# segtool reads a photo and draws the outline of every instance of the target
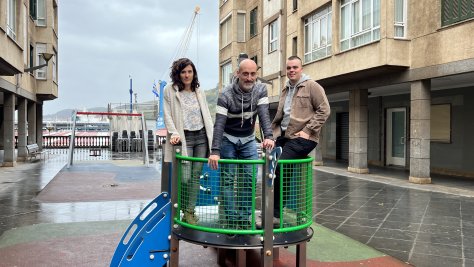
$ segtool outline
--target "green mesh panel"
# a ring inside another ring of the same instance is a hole
[[[262,234],[263,230],[257,228],[256,223],[259,219],[262,208],[262,180],[264,160],[219,160],[219,171],[204,171],[207,159],[178,156],[178,207],[174,222],[186,227],[202,231],[230,234]],[[312,158],[302,160],[279,161],[279,167],[281,171],[282,181],[280,189],[282,193],[281,218],[280,224],[273,232],[285,232],[308,228],[312,221]]]
[[[295,227],[307,224],[307,223],[312,221],[312,166],[311,162],[302,162],[298,160],[283,160],[279,162],[280,174],[280,188],[274,190],[280,190],[280,208],[280,228]]]

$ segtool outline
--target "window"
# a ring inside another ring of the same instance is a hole
[[[55,4],[53,7],[53,16],[51,16],[52,20],[51,24],[53,29],[57,31],[57,25],[56,25],[58,13],[57,12],[57,7]]]
[[[46,44],[42,43],[37,43],[36,46],[36,61],[38,65],[41,65],[47,63],[41,54],[46,52]],[[43,67],[43,68],[36,70],[36,78],[39,79],[46,79],[46,67]]]
[[[298,42],[297,41],[297,37],[294,37],[292,40],[292,55],[297,55],[298,50],[297,47]]]
[[[222,66],[222,87],[224,88],[231,83],[232,71],[232,66],[231,62],[228,63]]]
[[[37,15],[36,22],[38,26],[46,26],[46,11],[45,0],[37,0]]]
[[[33,67],[34,65],[34,49],[33,45],[30,45],[29,56],[29,63],[28,67]]]
[[[431,105],[431,124],[430,122],[431,140],[433,142],[440,142],[451,143],[451,104],[437,104],[435,105]]]
[[[54,51],[54,54],[52,58],[51,57],[52,65],[52,77],[53,81],[57,82],[57,53],[58,52]]]
[[[360,46],[380,39],[380,0],[342,0],[341,5],[341,51]]]
[[[30,5],[29,4],[30,11],[30,15],[35,21],[37,17],[37,0],[31,0],[29,1]]]
[[[22,20],[23,26],[23,51],[24,61],[24,65],[27,66],[28,62],[28,50],[29,46],[27,32],[28,34],[28,22],[29,16],[27,12],[27,7],[26,5],[22,5],[23,21]]]
[[[442,0],[441,2],[442,8],[441,12],[442,26],[449,25],[458,22],[463,21],[470,18],[474,18],[474,4],[472,1],[464,0]]]
[[[16,40],[17,22],[17,0],[7,0],[7,33],[12,39]]]
[[[278,44],[278,34],[279,36],[278,27],[278,21],[276,20],[269,24],[269,53],[277,50]]]
[[[46,26],[46,11],[45,0],[30,0],[30,13],[31,17],[35,20],[37,25],[40,26]]]
[[[406,36],[406,28],[407,8],[407,1],[405,0],[395,0],[395,20],[394,22],[395,32],[394,36],[400,38],[405,38]]]
[[[245,42],[245,13],[238,13],[237,16],[237,42]]]
[[[232,24],[232,19],[230,16],[228,19],[224,21],[221,25],[221,47],[225,47],[227,45],[231,42],[232,30],[231,26]]]
[[[250,59],[254,61],[257,65],[258,67],[258,59],[257,55],[254,56],[250,58]]]
[[[298,7],[298,1],[297,0],[294,0],[292,1],[293,5],[293,12],[296,11],[297,11]]]
[[[257,8],[254,8],[254,9],[250,11],[250,37],[257,35],[257,23],[258,17],[257,19],[258,13],[258,12]]]
[[[332,14],[331,5],[317,11],[304,19],[304,46],[304,63],[309,62],[317,60],[327,56],[331,55],[332,39],[332,27],[331,20]]]

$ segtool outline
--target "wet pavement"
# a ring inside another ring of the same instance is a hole
[[[74,202],[66,203],[45,203],[37,201],[37,196],[58,173],[61,169],[65,168],[67,161],[67,150],[63,149],[50,150],[49,158],[45,160],[36,160],[25,162],[20,162],[13,168],[0,168],[0,235],[7,230],[24,226],[41,223],[61,223],[108,220],[132,220],[148,203],[150,199],[138,200]],[[112,158],[115,160],[136,158],[136,155],[127,154],[118,154]],[[98,162],[106,159],[108,151],[104,151],[103,156],[88,158]],[[88,157],[88,153],[84,152],[78,152],[75,160],[82,160]]]
[[[470,195],[474,195],[469,182],[460,186],[452,179],[444,183],[440,180],[430,187],[409,184],[403,171],[386,169],[374,170],[372,175],[354,175],[346,172],[344,166],[330,163],[324,167],[316,167],[314,188],[314,206],[315,222],[401,260],[417,266],[474,266],[474,199]],[[124,230],[119,226],[132,220],[149,201],[149,199],[106,201],[43,203],[37,201],[37,196],[66,164],[66,152],[57,150],[53,152],[48,160],[22,163],[13,168],[0,168],[0,235],[9,230],[22,227],[60,223],[74,224],[80,222],[96,223],[103,221],[124,222],[116,227],[111,227],[106,234],[119,233]],[[114,242],[96,244],[97,249],[112,249]],[[130,159],[134,155],[122,154],[113,159]],[[153,157],[152,166],[159,172],[160,166]],[[95,244],[89,239],[89,243],[78,239],[78,243],[89,246]],[[214,253],[208,250],[201,252],[205,255],[215,257]],[[94,158],[98,160],[105,160],[108,158]]]
[[[416,266],[474,266],[474,197],[474,179],[467,184],[465,179],[461,179],[456,183],[457,178],[444,176],[436,176],[432,177],[434,184],[430,186],[409,184],[405,171],[391,169],[375,169],[371,175],[356,175],[347,173],[344,168],[333,163],[331,167],[317,167],[314,202],[315,212],[315,221],[327,227],[361,242],[380,251]],[[384,183],[373,182],[378,180]]]

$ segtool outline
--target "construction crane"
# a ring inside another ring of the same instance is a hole
[[[188,26],[184,33],[182,38],[177,47],[176,53],[175,54],[172,60],[173,61],[177,59],[185,56],[188,50],[191,38],[193,33],[194,25],[195,25],[197,20],[198,20],[198,16],[200,11],[200,7],[196,6],[192,16],[191,22]],[[199,38],[199,32],[196,37]]]
[[[200,7],[196,6],[193,13],[190,23],[186,29],[174,53],[169,62],[169,66],[174,61],[179,58],[185,57],[188,51],[190,42],[192,37],[194,28],[196,24],[199,24],[198,16],[200,11]],[[163,80],[167,72],[166,70],[162,77],[158,82],[159,86],[159,91],[158,93],[155,83],[152,91],[155,96],[159,98],[159,111],[156,123],[156,129],[163,129],[165,128],[163,116],[163,90],[167,82]],[[197,50],[199,46],[199,31],[196,36],[197,36]],[[198,55],[200,53],[197,53],[196,65],[199,60]]]

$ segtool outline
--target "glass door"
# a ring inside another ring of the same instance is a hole
[[[386,151],[387,165],[392,165],[405,166],[406,160],[406,108],[392,108],[387,110],[386,139]]]

